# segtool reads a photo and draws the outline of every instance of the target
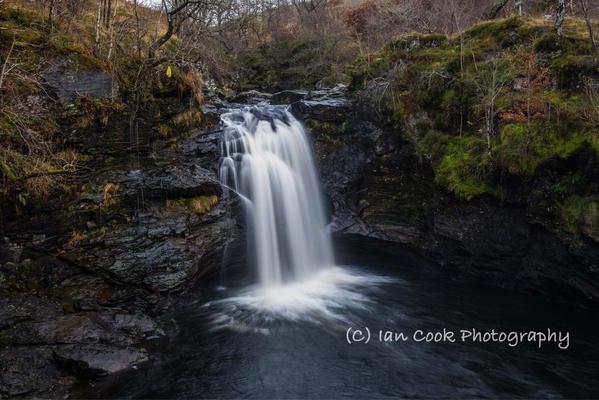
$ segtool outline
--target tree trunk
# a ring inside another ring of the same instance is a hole
[[[94,52],[97,54],[99,48],[100,34],[101,16],[102,6],[101,2],[98,2],[98,7],[95,31],[95,45]]]
[[[167,9],[163,0],[163,7],[165,10],[168,24],[167,31],[160,37],[151,44],[148,50],[148,58],[151,60],[155,59],[156,51],[169,40],[172,36],[179,28],[184,18],[178,18],[177,14],[184,11],[190,3],[190,0],[185,0],[169,11]]]
[[[515,13],[519,16],[522,16],[523,12],[522,7],[522,0],[515,0],[514,5],[515,9]]]
[[[151,44],[148,50],[148,58],[152,60],[155,58],[156,52],[159,48],[167,42],[172,36],[174,32],[174,24],[171,16],[167,14],[168,26],[167,30],[164,34]]]
[[[555,27],[557,35],[560,36],[562,35],[562,27],[566,14],[566,9],[565,0],[557,0],[556,12],[555,23]]]
[[[107,6],[105,22],[105,26],[108,30],[109,27],[111,16],[112,0],[107,0]]]
[[[597,50],[597,42],[594,36],[594,34],[591,20],[590,9],[588,0],[581,0],[580,2],[582,7],[583,15],[591,42],[594,49]]]

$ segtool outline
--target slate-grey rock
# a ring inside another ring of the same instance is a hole
[[[140,220],[135,223],[120,225],[106,232],[98,232],[75,246],[70,247],[65,257],[77,263],[82,263],[92,270],[123,283],[139,286],[158,292],[165,292],[182,289],[200,275],[210,271],[214,266],[208,255],[221,248],[227,242],[227,232],[229,224],[224,216],[222,205],[217,207],[205,215],[199,216],[185,209],[171,209],[151,208],[145,213],[140,215]]]
[[[68,314],[49,319],[42,321],[22,322],[3,332],[0,338],[0,344],[7,345],[25,345],[40,344],[55,345],[79,343],[110,343],[124,345],[129,345],[133,343],[132,339],[123,333],[118,331],[98,318],[93,314]]]
[[[256,90],[250,90],[248,91],[244,91],[236,94],[231,100],[234,103],[252,104],[257,104],[261,102],[267,101],[274,96],[270,93],[261,92]]]
[[[352,233],[402,243],[422,252],[446,268],[450,268],[459,276],[474,275],[497,285],[554,295],[564,295],[595,302],[599,299],[599,247],[591,237],[582,237],[574,244],[564,235],[554,229],[556,219],[551,216],[537,216],[533,205],[515,202],[503,203],[489,197],[470,201],[457,199],[436,185],[431,168],[418,157],[415,147],[417,124],[409,124],[404,132],[386,124],[376,117],[377,111],[353,99],[349,104],[342,100],[334,100],[331,107],[309,106],[314,94],[307,94],[293,105],[293,110],[305,120],[311,131],[322,180],[331,208],[332,227],[339,233]],[[340,99],[344,89],[333,95],[321,94],[320,99]]]
[[[53,352],[53,356],[58,365],[65,370],[80,378],[87,379],[101,376],[121,371],[149,360],[147,350],[129,347],[121,347],[99,344],[92,345],[68,345],[56,347]]]
[[[25,321],[38,320],[45,318],[51,318],[62,314],[61,306],[59,302],[40,297],[34,295],[19,293],[11,293],[6,291],[0,290],[0,330],[6,329],[14,324]]]
[[[59,100],[64,104],[72,103],[78,96],[88,96],[97,98],[108,97],[112,97],[115,87],[115,83],[110,75],[100,69],[83,67],[76,59],[66,58],[53,61],[47,69],[42,74],[46,84],[53,93],[55,93]]]
[[[76,309],[84,311],[99,310],[108,307],[114,307],[134,301],[136,296],[141,294],[130,287],[128,287],[111,282],[99,276],[94,276],[87,273],[79,273],[62,280],[60,284],[65,300],[73,304]]]
[[[0,394],[2,398],[9,397],[48,398],[61,398],[65,397],[70,386],[74,383],[72,379],[62,373],[52,359],[52,348],[45,346],[23,346],[19,347],[11,347],[0,349]]]

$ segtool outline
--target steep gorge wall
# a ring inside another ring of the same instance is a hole
[[[591,238],[577,237],[560,227],[560,217],[541,212],[535,203],[501,201],[491,196],[481,196],[471,200],[460,200],[435,183],[434,172],[428,163],[420,158],[413,143],[403,137],[401,132],[376,118],[373,113],[363,109],[358,99],[344,96],[342,88],[331,94],[312,93],[308,100],[294,103],[293,110],[302,117],[311,132],[322,177],[331,204],[333,227],[339,233],[353,233],[409,245],[439,263],[442,267],[454,270],[457,278],[468,276],[480,277],[490,284],[538,293],[553,298],[573,298],[594,303],[599,297],[599,243]],[[539,185],[543,184],[543,176],[566,167],[550,164],[539,177]]]
[[[227,214],[216,172],[219,158],[219,133],[196,128],[181,129],[176,140],[160,131],[161,126],[171,124],[176,116],[193,111],[192,100],[164,95],[152,107],[136,116],[132,123],[128,110],[121,106],[102,117],[95,114],[95,105],[104,103],[111,94],[108,74],[94,67],[80,66],[68,77],[69,87],[77,87],[77,92],[92,87],[83,98],[67,93],[53,75],[45,78],[49,93],[56,91],[61,101],[57,136],[65,147],[77,151],[83,161],[76,172],[67,176],[44,199],[31,199],[24,204],[3,203],[0,233],[0,396],[64,397],[78,380],[91,379],[132,367],[153,357],[147,350],[148,340],[159,340],[168,330],[160,316],[173,302],[178,294],[185,292],[200,279],[208,279],[220,269],[220,252],[237,234],[235,223]],[[80,107],[83,100],[92,107]]]

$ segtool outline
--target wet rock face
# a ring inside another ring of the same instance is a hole
[[[362,111],[363,105],[345,99],[343,91],[336,88],[331,94],[320,93],[317,97],[326,101],[311,104],[313,93],[293,92],[296,97],[292,111],[303,119],[312,137],[324,187],[330,203],[333,229],[340,233],[354,233],[406,244],[424,253],[446,268],[451,268],[461,275],[474,275],[503,286],[535,291],[552,296],[564,295],[594,301],[599,300],[599,248],[588,240],[574,244],[571,239],[553,231],[554,220],[535,218],[523,203],[503,204],[494,199],[486,198],[468,202],[459,200],[441,190],[434,182],[434,176],[430,168],[417,157],[413,143],[409,140],[410,132],[405,135],[379,121],[371,111]]]
[[[271,100],[272,104],[291,104],[303,100],[308,97],[309,92],[305,90],[283,90],[272,95]]]
[[[155,158],[153,163],[141,169],[118,169],[107,171],[99,177],[98,182],[104,182],[80,197],[77,208],[92,212],[103,208],[107,201],[111,203],[109,215],[88,221],[87,227],[76,240],[69,240],[62,248],[64,258],[76,264],[83,265],[101,276],[157,293],[185,290],[198,276],[214,271],[218,257],[211,257],[224,248],[232,232],[231,228],[234,224],[226,214],[226,205],[221,200],[221,190],[216,173],[218,158],[208,152],[217,150],[216,137],[202,134],[191,138],[180,145],[174,151],[170,150]],[[206,209],[194,209],[193,202],[202,202],[210,201]],[[107,200],[107,188],[114,189]]]
[[[154,292],[166,292],[183,289],[211,267],[216,267],[208,255],[217,253],[224,245],[229,226],[222,207],[217,208],[202,216],[190,215],[188,210],[182,209],[165,210],[155,207],[151,207],[139,215],[139,221],[134,223],[118,225],[105,231],[100,230],[92,231],[87,238],[73,246],[65,248],[65,258],[78,263],[82,263],[95,272],[123,283],[142,287]]]
[[[113,93],[118,92],[112,77],[102,70],[95,68],[90,68],[83,66],[75,60],[65,58],[54,61],[43,73],[43,77],[46,84],[64,105],[71,103],[79,96],[86,96],[98,98],[105,97],[112,97]]]
[[[151,359],[145,344],[166,335],[160,314],[177,298],[173,294],[183,292],[199,279],[207,279],[220,268],[221,250],[237,236],[236,226],[227,213],[217,176],[220,153],[219,132],[194,131],[174,145],[157,140],[149,121],[140,121],[135,144],[122,126],[108,126],[96,137],[96,128],[78,132],[72,139],[80,151],[91,158],[93,167],[86,170],[78,192],[66,200],[50,198],[39,211],[29,217],[1,224],[0,240],[0,397],[25,396],[49,398],[64,397],[77,379],[89,379],[130,368]]]
[[[62,398],[67,395],[69,387],[75,382],[72,378],[63,375],[61,371],[52,360],[52,349],[46,346],[36,347],[7,347],[0,350],[0,384],[0,396],[5,397],[35,397],[42,394],[49,398]]]
[[[273,104],[289,104],[293,113],[298,116],[306,118],[306,117],[325,122],[337,122],[342,121],[345,116],[350,110],[350,105],[346,95],[347,88],[343,85],[339,85],[331,89],[324,89],[311,91],[295,90],[287,90],[280,92],[274,94],[271,100]]]
[[[0,292],[2,295],[0,298],[0,329],[4,330],[18,323],[31,320],[38,320],[46,317],[51,318],[62,314],[62,310],[59,303],[45,300],[33,295],[23,295],[16,297],[11,296],[6,292]]]
[[[126,196],[130,198],[136,198],[139,192],[143,191],[145,197],[149,199],[156,198],[189,198],[202,195],[220,195],[221,191],[217,176],[214,172],[200,167],[194,164],[188,165],[170,165],[160,168],[153,168],[146,171],[142,170],[130,170],[120,174],[117,173],[106,176],[107,180],[121,185],[123,189],[120,193],[121,196]]]
[[[50,299],[44,295],[34,295],[0,290],[0,359],[0,394],[8,397],[23,395],[49,397],[63,397],[74,382],[73,376],[86,378],[103,375],[131,367],[148,360],[147,351],[140,347],[142,342],[160,337],[165,333],[152,318],[142,313],[113,308],[99,308],[95,311],[80,312],[69,302],[68,294],[64,294],[62,299]]]

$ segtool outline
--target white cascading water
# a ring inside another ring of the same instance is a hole
[[[240,195],[243,200],[247,222],[247,231],[249,251],[258,269],[259,278],[261,286],[271,288],[292,282],[304,281],[311,278],[320,270],[334,265],[331,237],[327,228],[320,186],[310,146],[301,123],[282,106],[258,107],[232,111],[221,116],[225,129],[223,134],[220,179],[224,186],[231,188]]]
[[[297,321],[328,319],[346,320],[347,309],[368,308],[371,302],[366,293],[391,280],[359,271],[353,268],[335,266],[330,235],[327,228],[320,187],[310,146],[302,125],[284,106],[261,106],[229,111],[220,117],[225,125],[222,138],[222,155],[220,178],[226,194],[233,191],[242,201],[247,221],[248,252],[258,270],[259,284],[239,289],[220,288],[223,298],[208,302],[204,306],[213,309],[212,321],[214,329],[252,330],[266,333],[270,324],[280,318]]]

